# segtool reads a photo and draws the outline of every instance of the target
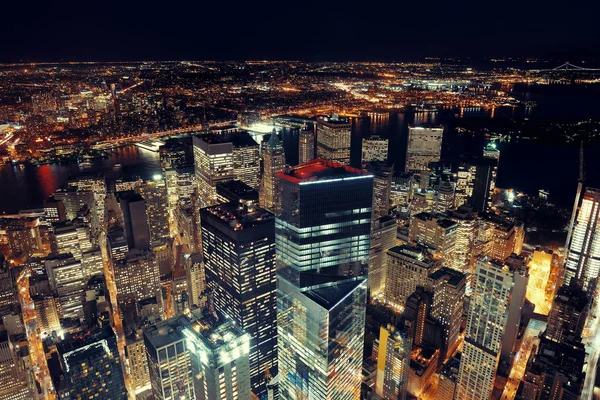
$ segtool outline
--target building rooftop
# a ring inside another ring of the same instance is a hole
[[[319,119],[318,123],[326,126],[335,127],[351,127],[351,122],[349,118],[345,117],[340,117],[340,116],[336,114],[332,114],[331,116],[325,116]]]
[[[466,275],[460,272],[455,270],[448,267],[443,267],[429,275],[429,279],[437,280],[441,279],[445,277],[450,285],[454,286],[458,286],[461,282],[465,283]]]
[[[424,221],[430,221],[435,220],[438,226],[445,228],[448,228],[452,226],[456,225],[456,222],[446,218],[441,214],[437,214],[426,212],[422,212],[417,214],[412,218],[417,219]]]
[[[187,319],[183,316],[177,316],[148,327],[144,329],[144,334],[148,342],[156,349],[164,347],[170,344],[184,340],[185,338],[182,333],[180,327],[187,323]]]
[[[239,180],[232,180],[224,182],[217,183],[216,188],[216,193],[230,200],[235,202],[246,201],[258,201],[259,197],[259,193],[254,189],[245,183]]]
[[[350,294],[360,285],[366,280],[358,277],[356,278],[351,278],[347,280],[333,282],[307,288],[303,293],[310,299],[324,308],[328,310],[332,309],[344,298]]]
[[[232,202],[224,204],[208,207],[201,210],[201,215],[207,213],[214,216],[224,224],[229,226],[233,230],[237,231],[247,229],[265,224],[274,221],[274,215],[268,211],[259,207],[254,204],[246,204]]]
[[[347,166],[339,163],[321,159],[317,159],[292,167],[286,169],[278,173],[277,177],[296,183],[302,183],[316,181],[350,178],[367,177],[372,177],[369,173],[362,170]]]

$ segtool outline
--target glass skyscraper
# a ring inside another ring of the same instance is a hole
[[[282,185],[282,216],[276,220],[276,244],[279,266],[277,277],[277,310],[280,393],[281,398],[298,400],[303,399],[359,399],[360,393],[367,285],[366,276],[369,256],[373,182],[373,176],[338,163],[317,159],[286,170],[278,174]]]
[[[275,231],[275,219],[273,214],[257,206],[254,200],[242,200],[210,207],[201,210],[202,245],[207,285],[211,293],[215,309],[229,317],[251,336],[249,361],[252,386],[253,391],[260,399],[266,395],[266,372],[274,376],[277,372],[276,286]]]

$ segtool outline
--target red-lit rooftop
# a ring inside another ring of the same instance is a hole
[[[283,171],[279,172],[276,176],[280,178],[285,179],[291,182],[298,183],[323,179],[340,178],[356,175],[368,175],[369,173],[365,171],[332,161],[321,159],[317,159],[292,167],[288,168]]]

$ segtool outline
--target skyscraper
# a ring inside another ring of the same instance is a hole
[[[263,150],[263,171],[261,193],[261,206],[277,215],[281,212],[281,194],[280,187],[278,183],[278,179],[276,175],[286,167],[285,154],[283,145],[274,129],[271,135]]]
[[[462,273],[447,267],[444,267],[429,275],[427,285],[433,294],[431,313],[431,317],[439,323],[443,329],[443,337],[442,360],[452,355],[458,342],[466,291],[466,275]]]
[[[434,212],[443,213],[449,210],[454,208],[455,191],[453,184],[447,181],[443,181],[439,186],[437,190],[434,209]]]
[[[499,158],[487,157],[480,158],[464,159],[459,164],[456,192],[456,205],[459,206],[463,204],[467,204],[473,207],[476,212],[486,212],[491,206],[491,200],[495,185],[498,166]]]
[[[206,208],[201,210],[202,246],[207,286],[211,291],[215,309],[228,316],[250,335],[250,371],[252,378],[252,391],[260,397],[266,394],[265,370],[269,369],[273,375],[277,373],[276,284],[275,229],[275,219],[273,214],[257,206],[255,202],[232,202]]]
[[[412,341],[408,329],[404,327],[398,328],[388,325],[387,327],[381,326],[377,359],[377,366],[375,390],[376,393],[386,399],[403,400],[407,399],[408,381],[408,376],[410,364],[410,356],[412,345]]]
[[[365,169],[374,175],[373,202],[373,220],[376,220],[382,217],[389,215],[391,190],[393,171],[393,167],[389,166],[384,162],[379,161],[377,162],[370,162],[365,165]]]
[[[405,172],[409,172],[426,170],[431,162],[440,162],[443,131],[443,127],[425,127],[419,126],[415,127],[411,126],[409,128],[407,150],[406,157]]]
[[[77,260],[69,253],[48,257],[45,261],[45,266],[48,277],[50,288],[55,295],[59,298],[62,318],[72,318],[77,319],[83,317],[83,299],[86,282],[80,261]]]
[[[137,189],[146,203],[146,209],[150,232],[150,237],[152,241],[161,240],[170,237],[169,219],[169,215],[167,191],[165,180],[161,178],[159,179],[145,182]]]
[[[306,128],[301,130],[299,134],[299,164],[301,164],[313,160],[315,157],[315,137],[314,128]]]
[[[477,261],[474,281],[475,285],[474,292],[471,298],[466,327],[465,338],[459,372],[457,395],[458,399],[472,400],[489,399],[493,389],[495,376],[500,358],[501,348],[508,321],[512,290],[516,274],[521,272],[512,270],[509,266],[500,261],[490,261],[484,258]]]
[[[281,267],[277,274],[277,302],[280,396],[287,399],[359,399],[360,390],[367,285],[364,276],[369,254],[373,177],[367,173],[336,163],[318,159],[286,170],[277,175],[282,181],[283,199],[282,216],[276,220],[276,246]]]
[[[160,287],[160,279],[159,268],[155,257],[153,253],[146,251],[133,250],[126,254],[125,258],[113,263],[114,275],[114,279],[117,289],[119,301],[129,298],[135,299],[136,302],[150,297],[154,297],[159,293]]]
[[[413,244],[417,244],[425,246],[432,250],[444,261],[444,265],[455,268],[455,264],[454,253],[456,244],[457,224],[449,219],[440,214],[434,214],[423,212],[412,216],[409,228],[409,242]]]
[[[554,341],[561,342],[568,340],[574,341],[581,337],[589,311],[590,296],[578,285],[577,280],[572,280],[570,285],[560,287],[558,290],[548,317],[548,321],[545,336]]]
[[[415,247],[408,245],[392,247],[387,253],[387,273],[385,291],[385,301],[389,306],[398,311],[403,310],[409,296],[414,293],[418,286],[425,287],[427,282],[427,277],[441,267],[440,262],[433,259],[423,247]]]
[[[317,157],[327,160],[334,161],[344,164],[350,164],[351,133],[352,123],[348,118],[340,118],[336,113],[330,117],[325,117],[319,120],[317,126]]]
[[[208,134],[198,135],[193,137],[193,149],[196,180],[200,205],[204,207],[217,204],[217,197],[215,187],[217,183],[230,180],[234,178],[233,153],[233,143],[224,135]]]
[[[233,152],[233,156],[234,178],[243,182],[254,189],[258,190],[260,183],[260,145],[246,132],[232,134]]]
[[[89,398],[125,400],[128,398],[124,380],[121,362],[117,345],[117,337],[110,326],[106,325],[105,327],[90,331],[80,337],[68,336],[57,346],[60,357],[64,375],[71,398]]]
[[[584,290],[594,289],[600,274],[600,236],[597,231],[596,227],[600,220],[600,189],[584,188],[582,182],[580,182],[574,206],[566,243],[566,252],[565,257],[563,285],[569,285],[573,277],[582,280]]]
[[[146,202],[141,195],[132,191],[125,191],[123,192],[117,192],[116,195],[122,217],[121,221],[125,231],[125,238],[130,249],[147,250],[150,246],[150,231],[148,221]]]
[[[362,138],[362,156],[361,161],[363,165],[370,162],[382,162],[386,163],[388,159],[388,138],[383,138],[377,135],[373,135],[366,138]]]
[[[385,216],[373,222],[371,233],[370,248],[370,257],[368,273],[368,284],[371,299],[383,299],[386,285],[388,259],[387,255],[387,251],[396,245],[397,226],[395,218]]]

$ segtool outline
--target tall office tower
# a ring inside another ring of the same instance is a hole
[[[522,242],[517,243],[517,228],[518,224],[514,222],[492,214],[483,214],[481,217],[479,239],[489,244],[488,255],[495,259],[504,260],[514,253],[517,247],[522,247]]]
[[[232,134],[233,152],[233,156],[234,178],[243,182],[254,189],[258,189],[260,184],[260,146],[247,132]]]
[[[129,251],[129,247],[126,239],[124,230],[120,228],[114,228],[109,231],[107,235],[108,243],[111,259],[114,262],[124,259]]]
[[[79,336],[68,336],[57,346],[68,391],[71,398],[78,398],[119,399],[126,400],[128,397],[123,375],[121,362],[117,345],[117,338],[111,327],[107,325]]]
[[[59,297],[59,301],[62,318],[71,318],[78,319],[83,317],[83,304],[84,292],[86,281],[82,271],[81,262],[75,259],[70,253],[47,257],[45,261],[45,266],[50,288],[55,295]]]
[[[472,275],[474,271],[474,266],[473,249],[479,233],[479,221],[477,220],[472,208],[465,206],[461,206],[451,212],[449,216],[457,225],[455,246],[454,253],[454,264],[456,269],[466,274]],[[467,276],[467,285],[469,289],[471,279]]]
[[[65,221],[67,218],[64,203],[60,200],[55,199],[54,196],[51,196],[44,201],[43,206],[45,217],[47,221],[52,223],[55,222]]]
[[[147,352],[148,364],[153,395],[156,400],[183,399],[197,399],[194,389],[194,375],[190,355],[191,350],[186,345],[187,340],[182,328],[187,324],[187,319],[183,316],[179,316],[158,323],[144,329],[143,335],[145,347]]]
[[[160,290],[160,277],[159,268],[153,253],[145,251],[133,250],[127,254],[125,258],[116,262],[113,262],[114,278],[117,289],[117,296],[121,302],[130,297],[136,301],[152,297],[156,297]]]
[[[436,400],[455,400],[456,389],[460,364],[460,360],[454,357],[453,357],[444,364],[439,374],[438,389],[436,395]]]
[[[76,225],[69,221],[67,222],[60,222],[53,224],[53,232],[51,244],[52,253],[55,255],[71,253],[76,260],[82,260],[82,255],[79,234]]]
[[[27,372],[21,366],[18,361],[15,348],[18,344],[11,342],[9,332],[5,330],[0,332],[0,398],[8,400],[29,400],[35,397],[29,388],[27,382]]]
[[[408,381],[408,375],[410,364],[410,356],[412,345],[412,341],[408,330],[404,327],[398,328],[388,325],[387,327],[381,326],[380,331],[375,390],[377,394],[385,399],[404,400],[407,398]]]
[[[484,258],[477,260],[474,284],[474,292],[471,297],[459,374],[457,393],[457,398],[468,400],[489,399],[493,390],[495,374],[499,364],[501,347],[509,319],[509,311],[513,288],[515,281],[516,275],[520,275],[520,271],[511,271],[509,267],[502,262]]]
[[[385,292],[387,272],[387,251],[396,245],[397,224],[395,219],[389,216],[385,216],[373,222],[371,231],[370,248],[370,257],[368,273],[368,280],[369,294],[371,299],[383,299]]]
[[[227,181],[233,179],[234,175],[233,156],[233,143],[223,136],[211,134],[193,136],[193,148],[196,182],[198,189],[199,203],[201,207],[217,204],[217,197],[215,187],[217,183]]]
[[[426,249],[421,247],[414,247],[406,245],[392,247],[387,253],[387,273],[385,291],[385,300],[387,304],[397,311],[403,310],[409,296],[415,292],[417,286],[425,287],[427,281],[427,277],[441,267],[440,262],[433,259]]]
[[[364,165],[370,162],[382,162],[387,163],[388,157],[388,138],[383,138],[377,135],[374,135],[367,138],[362,138],[362,164]]]
[[[586,188],[584,189],[581,180],[578,188],[565,247],[567,249],[565,257],[563,285],[569,285],[572,278],[583,280],[583,289],[587,291],[592,291],[596,286],[598,278],[600,274],[600,242],[600,236],[597,236],[597,232],[596,227],[600,219],[600,189]]]
[[[211,290],[215,309],[230,317],[251,336],[250,357],[250,371],[252,378],[252,391],[260,397],[266,394],[265,370],[269,369],[275,375],[277,368],[276,286],[275,219],[271,213],[257,206],[255,202],[231,202],[201,210],[202,245],[207,287]]]
[[[82,253],[89,251],[94,247],[91,240],[91,234],[90,225],[81,218],[76,218],[74,221],[76,232],[77,230],[77,235],[79,243],[79,248]]]
[[[440,213],[444,213],[454,208],[455,190],[453,184],[448,181],[443,181],[438,187],[435,199],[434,212]]]
[[[586,357],[585,347],[582,343],[566,341],[557,343],[546,338],[541,338],[537,354],[532,353],[528,361],[522,384],[516,398],[518,400],[542,399],[555,400],[572,400],[583,399],[582,393],[586,379],[584,365]]]
[[[454,352],[455,348],[458,344],[461,323],[466,291],[466,275],[462,273],[447,267],[444,267],[429,275],[427,285],[433,294],[433,300],[431,310],[431,317],[441,325],[443,329],[442,361],[451,356]]]
[[[169,139],[164,145],[160,147],[159,151],[161,166],[163,170],[179,168],[183,167],[188,165],[188,161],[186,151],[186,146],[183,142],[183,140],[175,139]]]
[[[105,214],[106,183],[104,177],[100,176],[101,177],[80,177],[75,180],[69,181],[69,185],[76,187],[78,191],[90,192],[93,193],[94,201],[94,205],[90,208],[95,212],[96,216],[94,220],[96,224],[92,227],[95,231],[94,238],[100,232],[100,222],[104,221]]]
[[[150,376],[148,368],[148,362],[146,350],[141,330],[136,330],[126,337],[126,343],[124,347],[125,356],[127,361],[127,367],[128,373],[132,387],[136,394],[143,392],[151,387],[150,380]]]
[[[486,212],[491,206],[492,195],[495,187],[495,183],[498,165],[498,159],[483,157],[485,158],[465,159],[460,162],[457,177],[456,197],[457,197],[456,205],[468,204],[473,207],[476,212]]]
[[[349,118],[340,118],[336,113],[330,117],[325,117],[318,120],[317,127],[317,157],[323,159],[338,162],[344,164],[350,164],[351,132],[352,124]]]
[[[416,126],[418,127],[409,126],[407,149],[406,157],[405,172],[422,171],[427,169],[431,162],[440,162],[443,132],[443,127],[426,127]]]
[[[281,211],[281,190],[277,176],[278,173],[284,169],[286,165],[284,147],[274,129],[271,135],[263,150],[263,172],[261,190],[261,206],[269,210],[278,216]]]
[[[205,277],[205,272],[204,265],[201,253],[193,253],[185,258],[185,263],[187,283],[189,291],[190,304],[202,306],[204,305],[204,293],[206,288]]]
[[[160,180],[148,181],[142,184],[138,189],[139,193],[145,201],[146,205],[147,219],[149,224],[150,236],[151,241],[157,241],[165,239],[170,236],[169,217],[167,204],[168,204],[167,192],[165,180],[159,179]]]
[[[385,216],[389,215],[392,178],[393,174],[393,167],[389,166],[383,162],[371,162],[365,165],[365,169],[370,173],[374,175],[373,202],[373,221]]]
[[[194,375],[195,392],[200,400],[220,400],[251,399],[251,379],[249,359],[251,336],[230,320],[207,317],[203,319],[192,321],[190,325],[183,330],[188,348],[191,352],[191,362]]]
[[[60,189],[55,192],[52,197],[56,200],[60,200],[64,205],[66,215],[66,219],[71,220],[76,218],[78,213],[82,207],[86,206],[92,210],[94,206],[94,195],[91,191],[79,190],[73,186],[69,186],[65,189]]]
[[[372,199],[373,176],[362,171],[325,160],[318,159],[286,170],[278,174],[282,184],[283,200],[282,216],[276,220],[276,244],[280,268],[277,273],[277,318],[280,386],[279,392],[282,399],[358,399],[360,394],[367,283],[365,278],[357,275],[365,275],[369,255]]]
[[[17,299],[17,289],[13,275],[10,268],[8,263],[2,254],[0,254],[0,307],[9,306],[15,303]]]
[[[515,223],[515,241],[513,251],[516,255],[520,255],[522,252],[522,250],[525,238],[525,230],[524,223],[519,221]]]
[[[35,306],[36,319],[42,336],[43,337],[51,335],[53,331],[58,331],[61,329],[59,313],[59,308],[60,306],[57,300],[54,296],[42,296],[33,298]]]
[[[406,299],[406,303],[403,315],[406,319],[408,324],[413,327],[411,334],[414,346],[421,346],[425,345],[426,339],[426,327],[432,304],[432,298],[431,293],[426,291],[422,286],[417,286],[416,290]]]
[[[412,216],[409,228],[409,242],[413,244],[417,244],[425,246],[434,251],[434,254],[442,259],[445,265],[455,269],[455,262],[454,255],[456,244],[456,237],[458,224],[442,215],[423,212]]]
[[[301,130],[299,134],[299,164],[301,164],[313,160],[315,157],[315,135],[314,128],[306,128]]]
[[[581,287],[574,278],[569,285],[560,287],[558,290],[548,317],[547,328],[545,334],[546,337],[557,342],[562,342],[566,340],[574,341],[581,337],[586,319],[589,313],[590,297]]]
[[[125,232],[127,243],[130,249],[147,250],[150,246],[150,231],[148,223],[147,209],[146,202],[141,195],[132,191],[126,191],[124,192],[117,192],[116,196],[119,206],[122,218],[122,222]]]

